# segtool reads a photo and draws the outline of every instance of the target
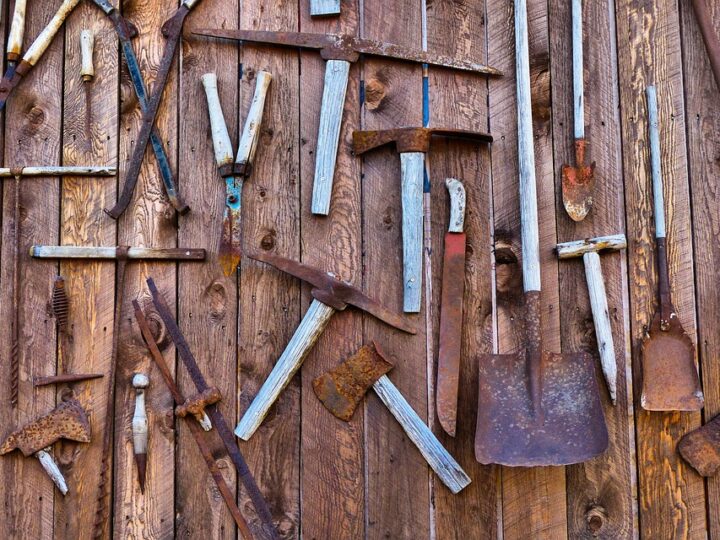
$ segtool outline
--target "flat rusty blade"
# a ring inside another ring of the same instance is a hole
[[[455,437],[462,337],[466,237],[464,233],[447,232],[445,236],[445,248],[443,265],[441,301],[437,384],[436,395],[436,407],[439,421],[444,430],[451,436]]]
[[[576,166],[562,165],[562,187],[563,203],[566,211],[573,221],[582,221],[590,211],[593,201],[593,195],[595,183],[594,175],[595,163],[585,165],[585,152],[587,145],[586,139],[579,139],[575,141]]]
[[[231,176],[226,178],[226,204],[224,212],[218,258],[220,266],[226,276],[231,276],[236,270],[241,258],[241,196],[243,179]]]
[[[147,456],[146,452],[141,454],[134,454],[134,458],[136,463],[138,474],[138,479],[141,493],[145,493],[146,473]]]
[[[282,32],[257,30],[229,29],[194,29],[191,34],[219,38],[236,40],[255,43],[270,44],[287,47],[319,50],[328,47],[338,46],[339,36],[314,33],[294,32]]]
[[[720,416],[716,416],[713,420],[701,427],[692,431],[684,436],[678,444],[678,450],[681,455],[701,476],[706,477],[714,476],[720,469]]]

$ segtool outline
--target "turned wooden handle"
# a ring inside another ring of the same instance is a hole
[[[93,55],[94,49],[94,41],[95,37],[93,31],[88,29],[82,30],[80,35],[81,55],[81,76],[84,81],[91,81],[94,77]]]
[[[326,64],[324,84],[317,139],[314,183],[311,210],[314,215],[328,215],[330,205],[341,126],[349,74],[350,63],[343,60],[328,60]]]
[[[136,390],[136,394],[134,414],[132,420],[133,448],[135,454],[147,454],[148,432],[148,422],[145,404],[145,390],[149,385],[149,378],[144,374],[138,373],[133,376],[132,385]]]
[[[341,11],[340,4],[340,0],[311,0],[310,4],[311,16],[322,16],[339,15]]]
[[[459,233],[463,232],[464,228],[464,223],[466,203],[466,194],[465,189],[461,181],[453,178],[447,178],[445,182],[450,198],[450,217],[449,221],[448,232]]]
[[[26,0],[16,0],[12,20],[8,41],[7,50],[7,59],[10,61],[17,61],[21,55],[23,42],[25,23]]]
[[[262,121],[265,102],[266,97],[272,78],[271,74],[264,71],[257,72],[256,86],[252,101],[244,126],[238,147],[237,157],[235,161],[240,164],[250,164],[254,158],[259,138],[260,128]]]
[[[64,0],[59,8],[51,20],[34,41],[23,57],[23,61],[34,66],[50,44],[59,30],[68,15],[78,4],[81,0]]]
[[[404,312],[409,313],[418,313],[421,307],[422,291],[423,216],[424,153],[419,152],[408,152],[400,154],[401,160],[401,192],[402,214],[403,266]]]
[[[233,162],[233,152],[232,145],[224,118],[217,88],[217,78],[215,73],[205,73],[201,79],[206,95],[214,150],[216,162],[219,167]]]

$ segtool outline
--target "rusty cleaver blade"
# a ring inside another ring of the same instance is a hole
[[[449,227],[445,237],[442,283],[437,383],[436,396],[436,407],[439,421],[445,432],[454,437],[456,432],[456,424],[461,351],[466,241],[464,230],[465,191],[462,182],[448,178],[446,183],[450,196],[451,206]]]

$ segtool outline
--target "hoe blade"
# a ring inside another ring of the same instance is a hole
[[[592,358],[585,353],[557,354],[543,351],[542,415],[534,414],[530,396],[525,354],[483,355],[479,356],[479,402],[475,446],[476,459],[483,464],[499,464],[509,466],[533,466],[564,465],[582,462],[602,453],[608,447],[608,435]]]

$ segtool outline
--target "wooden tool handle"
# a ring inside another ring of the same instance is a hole
[[[215,73],[205,73],[201,79],[206,95],[214,150],[216,162],[219,167],[233,162],[233,152],[232,145],[223,114],[219,98],[217,87],[217,78]]]
[[[50,44],[59,30],[67,16],[78,4],[80,0],[64,0],[58,10],[48,24],[38,36],[23,56],[23,60],[29,64],[34,66]]]
[[[251,105],[246,119],[244,125],[243,131],[239,142],[237,156],[235,161],[240,164],[250,164],[254,158],[259,138],[260,128],[262,122],[265,100],[272,78],[271,74],[264,71],[257,72],[256,86]]]
[[[301,366],[305,357],[327,325],[335,309],[317,300],[313,300],[301,323],[268,377],[235,429],[235,434],[243,440],[249,440],[262,422],[270,408]]]
[[[310,12],[311,16],[324,16],[339,15],[341,11],[340,4],[340,0],[310,0]]]
[[[537,197],[535,166],[530,78],[527,14],[526,0],[515,0],[516,67],[517,81],[518,131],[518,143],[520,190],[523,281],[525,292],[541,290]]]
[[[201,0],[184,0],[182,4],[182,6],[186,7],[189,10],[193,9]]]
[[[30,248],[30,256],[37,258],[68,258],[91,259],[117,259],[117,247],[79,246],[43,246],[37,245]],[[201,248],[156,248],[130,247],[127,253],[127,259],[179,260],[205,260],[205,250]]]
[[[14,9],[10,31],[8,39],[7,52],[7,59],[10,61],[17,61],[20,57],[22,51],[25,23],[26,0],[16,0],[15,2]]]
[[[418,313],[421,307],[422,291],[423,216],[424,154],[420,152],[407,152],[401,154],[401,190],[402,212],[403,264],[404,313]]]
[[[64,496],[68,493],[68,488],[64,477],[57,464],[50,454],[50,446],[48,448],[38,451],[35,455],[58,489]]]
[[[314,215],[328,215],[331,198],[340,133],[349,74],[350,63],[343,60],[328,60],[326,64],[324,84],[317,140],[314,184],[311,210]]]
[[[576,140],[585,138],[584,113],[584,85],[583,32],[583,21],[582,0],[572,0],[572,43],[573,77],[574,113],[574,135]]]
[[[114,176],[117,172],[116,167],[96,166],[40,166],[36,167],[22,167],[20,177],[61,176]],[[14,168],[0,168],[0,178],[9,178],[15,176]]]
[[[91,81],[94,77],[93,55],[94,47],[94,41],[95,37],[93,31],[88,29],[83,29],[80,34],[81,56],[81,76],[84,81]]]
[[[654,214],[656,233],[656,238],[664,238],[666,234],[664,207],[663,182],[662,177],[661,154],[659,131],[659,120],[657,94],[655,86],[648,86],[646,90],[647,97],[650,150],[651,169],[653,190],[654,206]]]
[[[135,454],[143,454],[147,453],[148,434],[148,421],[145,406],[145,390],[149,384],[149,378],[144,374],[138,373],[133,376],[132,385],[136,390],[136,396],[134,414],[132,420],[133,448]]]
[[[392,383],[387,375],[383,375],[374,383],[373,388],[381,400],[395,417],[431,467],[446,486],[456,495],[472,481],[462,468],[443,446],[428,427],[415,412],[399,391]]]
[[[464,228],[464,224],[466,201],[466,193],[463,185],[461,181],[453,178],[447,178],[445,182],[450,198],[450,215],[448,232],[459,233],[463,232]]]

